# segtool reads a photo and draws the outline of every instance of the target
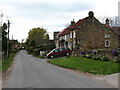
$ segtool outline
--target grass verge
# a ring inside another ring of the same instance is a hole
[[[120,72],[120,68],[119,67],[120,63],[116,63],[108,61],[100,61],[86,58],[80,57],[74,57],[70,58],[64,57],[66,58],[59,58],[51,60],[48,61],[48,62],[56,65],[61,66],[65,68],[67,68],[81,71],[90,73],[95,74],[101,74],[106,75]]]
[[[17,53],[12,53],[9,55],[9,59],[7,56],[2,62],[2,72],[5,72],[11,65],[13,61],[14,57],[16,54]]]

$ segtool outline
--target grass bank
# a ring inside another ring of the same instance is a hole
[[[9,55],[9,59],[7,56],[2,62],[2,71],[5,72],[11,65],[13,61],[14,57],[16,54],[17,53],[12,53]]]
[[[48,62],[62,67],[72,69],[81,71],[90,73],[95,74],[101,74],[106,75],[120,72],[120,68],[117,66],[120,66],[120,63],[118,63],[107,61],[102,61],[90,59],[81,57],[74,57],[70,58],[64,57],[66,58],[59,58],[51,60],[48,61]]]

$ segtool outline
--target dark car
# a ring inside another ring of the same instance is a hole
[[[58,57],[67,56],[71,54],[71,52],[70,48],[66,47],[61,47],[63,48],[58,48],[54,49],[49,53],[47,55],[48,58],[53,58]]]

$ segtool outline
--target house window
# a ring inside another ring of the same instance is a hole
[[[109,40],[105,40],[105,47],[110,47],[110,41]]]
[[[67,35],[65,35],[64,38],[66,41],[67,37],[66,39]]]
[[[72,32],[70,32],[70,38],[72,38]]]
[[[65,36],[62,36],[62,39],[65,39]]]
[[[73,38],[77,37],[76,36],[76,32],[74,30],[73,32]]]
[[[110,34],[105,34],[105,38],[109,38],[110,36]]]

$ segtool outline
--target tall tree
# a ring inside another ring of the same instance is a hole
[[[29,31],[28,36],[29,42],[28,40],[29,45],[32,44],[33,46],[33,44],[37,46],[41,46],[44,45],[45,42],[48,38],[49,40],[49,35],[47,34],[46,29],[42,28],[37,27],[39,28],[34,28]]]
[[[2,27],[2,50],[3,52],[7,52],[7,34],[6,30],[7,28],[7,24],[5,22]]]

